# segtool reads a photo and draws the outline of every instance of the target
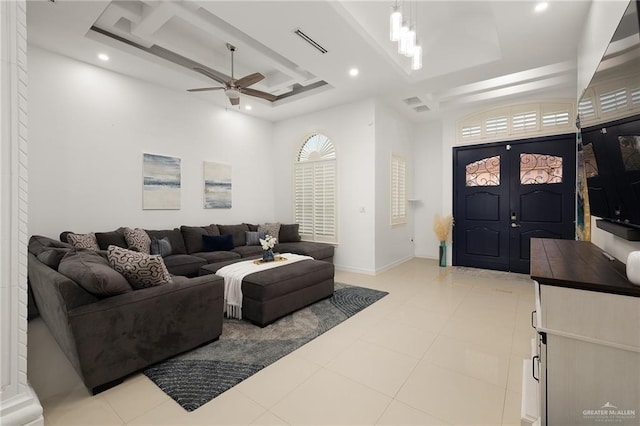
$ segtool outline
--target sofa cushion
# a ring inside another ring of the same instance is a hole
[[[202,235],[203,245],[203,251],[207,252],[216,251],[229,251],[233,249],[234,245],[233,236],[229,234],[218,236]]]
[[[155,255],[159,255],[164,258],[169,255],[171,255],[172,251],[171,245],[168,238],[166,237],[160,239],[155,239],[155,238],[151,240],[150,249],[150,254]]]
[[[96,237],[94,233],[82,234],[69,233],[67,236],[67,240],[77,249],[82,249],[99,250],[99,248]]]
[[[280,243],[275,246],[274,251],[277,251],[281,253],[285,253],[289,252],[291,253],[310,256],[318,260],[332,258],[334,254],[334,246],[329,244],[312,242],[300,241],[302,242]]]
[[[58,271],[74,281],[90,293],[101,296],[111,296],[132,291],[131,287],[123,275],[113,269],[105,259],[101,255],[93,250],[71,250],[64,256],[59,265]]]
[[[260,240],[265,238],[266,234],[264,231],[260,232],[256,231],[246,231],[245,233],[246,245],[248,246],[252,246],[261,245]]]
[[[299,234],[299,224],[281,224],[279,231],[278,242],[284,243],[287,242],[298,242],[302,239]]]
[[[250,224],[246,223],[246,224],[249,229],[249,231],[258,231],[258,225],[252,224]]]
[[[73,249],[69,248],[60,248],[52,247],[47,249],[43,250],[37,255],[37,259],[53,269],[58,270],[59,265],[63,257]]]
[[[202,235],[207,235],[216,236],[220,235],[218,228],[215,224],[201,227],[191,226],[181,226],[180,229],[184,240],[186,251],[189,254],[198,253],[203,251],[203,244]]]
[[[115,245],[120,247],[127,248],[127,244],[126,240],[124,236],[124,229],[126,228],[121,227],[114,231],[108,232],[97,232],[95,233],[98,245],[101,250],[107,250],[109,245]]]
[[[172,248],[172,254],[187,254],[183,237],[181,231],[177,227],[172,230],[146,230],[146,231],[150,238],[160,239],[166,236],[169,240]]]
[[[232,250],[232,252],[237,253],[243,258],[256,256],[261,255],[262,255],[263,251],[262,247],[260,246],[248,246],[247,245],[243,246],[237,247]]]
[[[135,289],[140,289],[168,283],[170,280],[170,276],[161,256],[155,255],[151,255],[130,250],[115,246],[108,247],[108,257],[109,263],[116,271],[120,272]]]
[[[280,223],[266,223],[258,226],[258,230],[259,232],[263,231],[267,233],[266,234],[276,238],[276,242],[277,242],[279,237]]]
[[[163,259],[167,268],[171,274],[190,277],[197,276],[200,267],[206,265],[207,261],[200,257],[194,255],[180,254],[172,254]]]
[[[124,236],[127,243],[127,247],[128,249],[146,254],[150,254],[150,249],[151,239],[147,233],[143,230],[138,228],[134,229],[129,228],[125,228],[124,232]]]
[[[242,258],[240,254],[233,251],[210,251],[212,252],[207,252],[193,253],[193,255],[203,259],[208,263],[239,259]]]
[[[233,239],[233,243],[234,247],[246,245],[245,232],[250,230],[247,224],[241,224],[237,225],[217,225],[221,235],[232,235]]]

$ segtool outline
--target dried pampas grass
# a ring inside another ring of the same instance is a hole
[[[447,241],[449,236],[450,231],[452,226],[452,215],[443,216],[437,213],[434,217],[434,223],[433,228],[436,235],[439,241]]]

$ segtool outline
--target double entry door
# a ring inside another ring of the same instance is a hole
[[[545,238],[573,239],[575,235],[575,177],[576,143],[575,134],[557,136],[476,146],[454,148],[453,205],[454,224],[453,235],[453,265],[526,273],[530,272],[530,238]]]

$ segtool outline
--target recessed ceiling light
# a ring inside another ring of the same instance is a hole
[[[252,110],[252,106],[250,105],[246,105],[245,108],[245,110]]]
[[[98,58],[103,61],[107,61],[109,60],[109,56],[107,54],[101,53],[99,55],[98,53]]]
[[[548,2],[540,2],[536,4],[535,9],[536,12],[540,12],[545,11],[548,7]]]
[[[349,75],[353,77],[357,76],[359,74],[359,70],[357,68],[353,68],[349,70]]]

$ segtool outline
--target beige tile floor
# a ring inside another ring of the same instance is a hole
[[[29,350],[29,377],[43,404],[46,425],[443,425],[519,425],[522,359],[528,357],[533,331],[529,325],[530,313],[534,308],[533,284],[527,276],[462,268],[439,268],[434,260],[414,259],[376,276],[337,272],[336,281],[389,291],[390,295],[191,413],[186,412],[142,374],[134,375],[118,386],[95,396],[89,394],[55,345],[42,322],[37,320],[30,323]]]

